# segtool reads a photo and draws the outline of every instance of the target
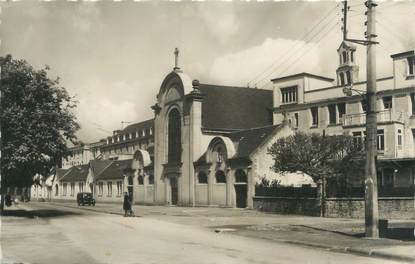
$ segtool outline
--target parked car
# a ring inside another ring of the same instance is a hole
[[[86,204],[90,205],[95,206],[95,200],[92,195],[92,193],[81,192],[83,193],[77,193],[77,200],[78,206],[82,205],[82,206]]]

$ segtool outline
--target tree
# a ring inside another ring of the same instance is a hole
[[[305,173],[312,177],[319,186],[322,198],[324,201],[325,191],[326,178],[335,178],[336,182],[340,179],[343,180],[356,175],[362,175],[364,164],[364,153],[361,145],[355,143],[351,136],[345,135],[324,136],[317,134],[307,134],[300,131],[295,134],[278,140],[269,148],[268,153],[273,156],[274,164],[272,168],[275,172],[281,173],[286,172],[295,172],[300,171]]]
[[[75,132],[80,128],[72,111],[76,106],[76,102],[63,87],[59,87],[59,78],[52,80],[47,75],[49,68],[48,66],[40,70],[36,70],[24,60],[14,60],[11,55],[0,57],[1,75],[0,84],[1,94],[0,111],[1,137],[1,194],[4,195],[7,187],[30,187],[33,182],[33,176],[37,174],[46,176],[54,166],[60,162],[61,158],[68,154],[67,141],[76,142]]]

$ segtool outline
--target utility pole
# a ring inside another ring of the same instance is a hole
[[[348,8],[347,1],[344,1],[343,6],[344,4],[343,9],[343,25],[342,29],[343,35],[343,40],[346,40],[347,38],[347,16]]]
[[[377,181],[377,171],[376,167],[377,155],[377,117],[376,94],[376,49],[375,45],[378,44],[376,37],[375,9],[377,5],[373,0],[367,0],[365,4],[367,8],[367,20],[365,24],[367,28],[365,35],[366,40],[353,39],[347,38],[347,2],[344,2],[343,33],[343,39],[358,44],[367,46],[367,77],[366,100],[367,107],[366,116],[366,131],[367,135],[366,140],[366,153],[365,176],[365,236],[371,238],[379,238],[379,232],[378,192]],[[360,92],[349,87],[344,87],[343,92],[348,95],[351,95],[352,91]]]
[[[366,146],[365,186],[365,229],[366,237],[375,238],[379,237],[378,221],[379,223],[378,200],[377,173],[376,167],[377,153],[377,124],[376,89],[376,53],[375,38],[377,37],[376,33],[375,10],[377,5],[371,0],[365,2],[367,9],[367,29],[366,33],[367,45],[367,86],[366,101],[367,105],[366,120],[366,131],[367,135]]]

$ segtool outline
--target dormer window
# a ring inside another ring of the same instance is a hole
[[[284,104],[290,103],[294,103],[297,102],[297,86],[293,86],[289,87],[281,88],[282,102]]]

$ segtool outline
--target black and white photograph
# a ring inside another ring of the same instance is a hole
[[[289,1],[148,1],[5,0],[0,4],[0,264],[344,264],[415,263],[415,0]]]

